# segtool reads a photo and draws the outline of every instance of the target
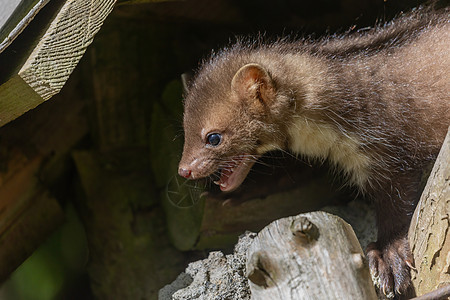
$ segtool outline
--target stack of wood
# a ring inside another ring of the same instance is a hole
[[[68,86],[64,95],[55,97],[52,102],[43,106],[15,122],[10,122],[49,99],[60,91],[113,6],[115,1],[103,1],[100,6],[90,1],[68,1],[46,4],[50,1],[8,1],[2,9],[0,24],[0,64],[2,68],[0,75],[0,127],[0,162],[0,281],[2,281],[36,249],[63,220],[63,213],[60,205],[49,190],[50,186],[61,186],[64,182],[64,176],[70,166],[70,150],[88,133],[87,120],[82,111],[84,103],[73,96],[76,86]],[[72,32],[75,23],[78,31]]]

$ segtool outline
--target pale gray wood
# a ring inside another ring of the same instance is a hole
[[[103,23],[114,7],[116,0],[65,0],[54,19],[50,23],[47,29],[29,56],[24,58],[24,63],[17,72],[13,72],[12,76],[4,83],[0,85],[0,126],[2,126],[59,93],[88,47],[92,42],[95,35],[99,30]]]
[[[450,196],[450,131],[449,131],[436,161],[425,188],[414,214],[410,227],[409,236],[410,245],[414,256],[416,271],[412,271],[413,283],[417,295],[421,295],[434,290],[440,287],[450,284],[450,274],[448,271],[450,268]]]
[[[275,221],[261,231],[250,246],[247,253],[247,273],[250,283],[252,299],[281,299],[285,300],[296,299],[377,299],[363,252],[359,243],[350,225],[338,217],[324,212],[313,212]]]

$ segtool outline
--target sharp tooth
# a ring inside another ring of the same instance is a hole
[[[224,188],[226,188],[227,184],[225,183],[220,183],[220,186]]]
[[[213,181],[214,184],[218,185],[222,184],[220,182],[220,180],[216,181]]]

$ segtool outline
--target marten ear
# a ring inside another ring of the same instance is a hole
[[[239,69],[234,76],[231,83],[231,88],[233,92],[237,94],[238,97],[242,99],[255,100],[259,100],[260,103],[264,105],[269,105],[275,95],[274,84],[270,76],[266,70],[261,66],[257,64],[247,64]]]
[[[183,91],[186,95],[189,91],[189,87],[191,84],[193,77],[192,73],[188,72],[186,72],[181,74],[181,80],[183,88]]]

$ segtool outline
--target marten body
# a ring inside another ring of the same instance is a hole
[[[186,96],[184,117],[185,143],[179,171],[180,175],[193,179],[205,177],[221,169],[219,184],[222,191],[232,191],[241,184],[256,159],[267,151],[281,149],[306,157],[329,161],[344,172],[350,182],[374,200],[377,212],[378,241],[368,246],[367,253],[372,274],[379,278],[379,284],[385,293],[406,291],[410,282],[409,269],[413,263],[406,237],[410,220],[420,194],[419,183],[423,168],[435,159],[450,124],[450,31],[449,10],[434,12],[424,9],[399,18],[383,27],[378,27],[364,33],[315,41],[306,40],[293,42],[281,41],[269,44],[241,42],[223,50],[202,65]]]

